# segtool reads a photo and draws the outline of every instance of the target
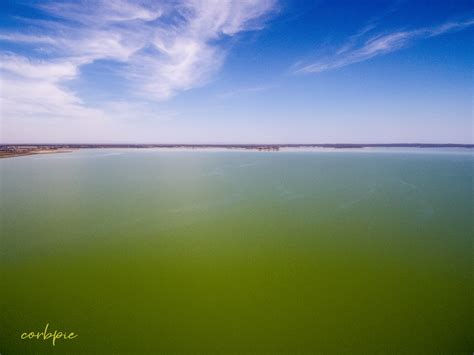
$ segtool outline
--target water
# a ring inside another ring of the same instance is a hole
[[[57,354],[186,353],[399,353],[470,353],[474,350],[472,316],[472,269],[473,155],[467,151],[435,152],[431,151],[307,152],[172,151],[148,150],[83,150],[70,153],[32,156],[0,160],[1,196],[1,282],[0,353],[5,354]],[[58,340],[53,348],[50,340],[20,340],[22,332],[43,330],[47,322],[51,329],[73,331],[79,336],[71,340]]]

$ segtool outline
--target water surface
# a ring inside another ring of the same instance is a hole
[[[99,149],[0,160],[1,282],[0,352],[4,354],[53,353],[51,342],[19,340],[22,331],[41,331],[47,322],[54,329],[75,331],[80,337],[67,341],[58,341],[53,352],[66,354],[175,353],[389,353],[472,353],[472,206],[473,155],[467,151],[357,151],[323,152],[162,151],[155,149]]]

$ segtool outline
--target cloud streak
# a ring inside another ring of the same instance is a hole
[[[258,93],[265,92],[272,89],[276,87],[275,85],[266,85],[264,86],[255,86],[242,88],[225,92],[218,95],[217,97],[223,99],[228,99],[241,96],[244,95]]]
[[[122,74],[134,84],[136,90],[151,99],[156,100],[168,99],[180,91],[188,90],[205,84],[220,67],[225,56],[225,51],[219,41],[245,31],[262,28],[265,18],[276,8],[275,0],[184,0],[172,2],[134,2],[126,0],[103,0],[94,2],[85,1],[52,2],[38,5],[39,9],[58,20],[31,21],[37,33],[33,35],[26,33],[0,33],[0,40],[28,44],[32,50],[46,51],[54,61],[65,61],[77,67],[102,59],[112,60],[128,64]],[[29,58],[20,58],[24,63]]]
[[[375,57],[393,52],[408,47],[417,41],[442,35],[446,33],[462,30],[474,25],[474,19],[456,22],[450,22],[434,27],[429,27],[408,31],[401,31],[383,34],[372,35],[371,37],[363,39],[365,34],[372,32],[373,27],[364,30],[353,36],[334,53],[336,54],[308,63],[296,63],[293,70],[295,74],[301,74],[320,73],[326,71],[341,68],[353,64],[365,61]]]
[[[8,120],[26,118],[51,116],[78,119],[85,116],[106,119],[118,114],[111,103],[103,103],[102,107],[88,107],[76,93],[67,88],[64,84],[80,77],[82,67],[100,60],[107,60],[121,64],[119,73],[131,89],[126,98],[128,102],[133,101],[126,107],[137,109],[142,108],[144,117],[151,117],[156,113],[151,104],[169,99],[181,91],[189,90],[206,84],[221,67],[226,55],[225,40],[241,32],[262,29],[267,18],[276,10],[276,0],[190,0],[162,1],[101,0],[95,1],[85,0],[77,1],[68,0],[32,4],[36,9],[46,14],[48,19],[21,19],[25,24],[22,31],[0,31],[0,43],[20,45],[27,50],[13,53],[0,49],[0,62],[2,113]],[[136,116],[136,111],[128,114]]]

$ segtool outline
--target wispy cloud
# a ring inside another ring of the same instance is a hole
[[[81,67],[99,60],[111,60],[122,64],[120,73],[133,90],[127,98],[127,102],[134,98],[139,102],[153,102],[166,100],[180,92],[204,85],[221,66],[225,58],[226,50],[224,45],[225,39],[244,31],[257,30],[263,27],[268,16],[276,10],[276,0],[187,0],[165,1],[97,0],[92,5],[88,0],[77,1],[68,0],[35,3],[36,9],[47,14],[49,20],[21,19],[28,25],[22,30],[0,32],[0,42],[20,44],[28,49],[23,54],[0,51],[0,65],[2,105],[2,114],[11,117],[29,117],[49,114],[63,117],[92,116],[97,118],[112,116],[111,105],[106,103],[100,108],[87,107],[77,94],[65,88],[64,84],[81,76]],[[155,112],[148,110],[148,117]]]
[[[399,31],[382,34],[373,34],[374,26],[370,25],[349,38],[333,55],[318,59],[308,63],[297,62],[294,66],[294,73],[299,74],[318,73],[347,66],[356,63],[371,59],[375,57],[393,52],[412,45],[416,41],[438,36],[450,32],[459,31],[474,25],[474,19],[470,19],[465,21],[448,22],[438,26],[421,28],[407,31]],[[367,39],[367,34],[371,34]]]
[[[258,86],[246,87],[233,90],[222,93],[218,95],[218,98],[225,99],[233,98],[236,97],[248,94],[259,93],[267,91],[272,89],[276,87],[273,85],[261,85],[263,86]]]
[[[48,50],[53,58],[67,61],[73,65],[80,66],[101,59],[109,59],[126,63],[127,67],[122,74],[135,84],[137,90],[152,99],[161,100],[169,98],[179,91],[186,90],[202,85],[208,81],[211,74],[218,70],[225,56],[225,51],[218,43],[220,39],[231,36],[243,31],[260,29],[266,16],[275,9],[275,0],[184,0],[173,2],[142,2],[138,3],[126,0],[103,0],[95,2],[93,7],[86,1],[53,2],[37,5],[40,9],[57,18],[57,21],[39,21],[33,22],[38,33],[31,35],[27,33],[0,33],[0,40],[28,43],[33,50],[41,47],[42,51]]]

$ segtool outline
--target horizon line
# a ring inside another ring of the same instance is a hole
[[[434,142],[426,143],[411,142],[369,143],[353,143],[349,142],[327,143],[127,143],[73,143],[49,143],[45,142],[41,143],[0,143],[0,146],[113,146],[117,147],[124,146],[144,146],[167,147],[179,146],[183,147],[192,147],[196,146],[203,147],[233,147],[231,146],[246,147],[258,146],[267,147],[273,147],[318,146],[325,146],[329,147],[334,146],[393,146],[391,147],[416,146],[424,147],[437,146],[466,147],[474,147],[474,143],[438,143]]]

